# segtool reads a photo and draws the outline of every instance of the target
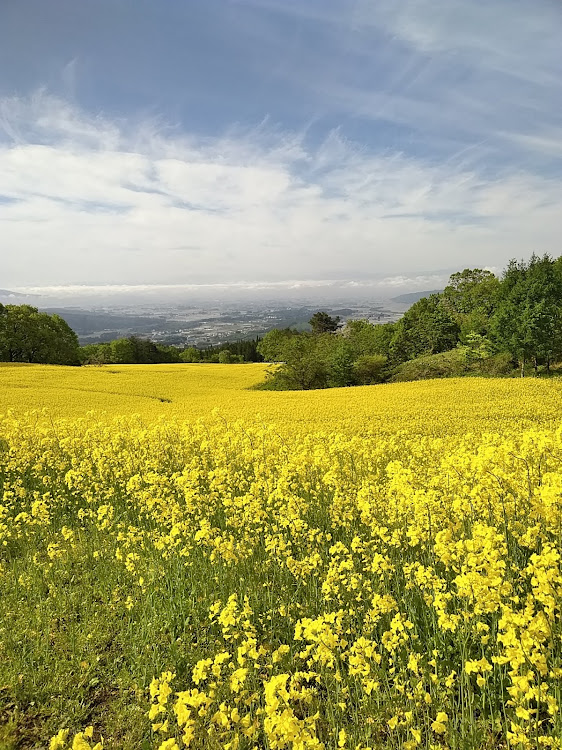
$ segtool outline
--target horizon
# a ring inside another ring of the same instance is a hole
[[[249,302],[257,304],[322,303],[336,304],[346,302],[378,301],[389,302],[400,295],[442,289],[446,284],[450,274],[441,273],[432,275],[400,276],[366,280],[292,280],[285,282],[242,282],[207,284],[167,284],[155,285],[147,284],[125,285],[70,285],[39,287],[18,287],[10,289],[0,289],[0,302],[6,303],[21,300],[44,307],[50,304],[64,306],[88,305],[101,300],[110,306],[120,306],[144,304],[165,305],[193,304],[206,305],[216,302],[237,305]]]

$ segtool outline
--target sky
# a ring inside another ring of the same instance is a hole
[[[562,3],[558,0],[48,0],[0,0],[0,288],[37,293],[141,289],[312,289],[321,286],[378,291],[440,287],[450,273],[468,267],[486,267],[500,273],[510,258],[527,258],[533,253],[562,254]]]

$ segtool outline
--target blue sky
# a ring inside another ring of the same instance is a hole
[[[449,272],[471,265],[501,269],[510,257],[527,257],[534,251],[559,255],[562,224],[562,4],[555,0],[156,0],[2,0],[0,7],[0,215],[3,288],[38,288],[73,285],[245,285],[333,282],[406,289],[445,279]]]

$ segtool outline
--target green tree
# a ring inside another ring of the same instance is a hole
[[[475,268],[477,269],[465,269],[461,272],[455,273],[450,276],[449,283],[441,295],[443,303],[459,327],[460,335],[463,340],[471,333],[487,335],[490,329],[490,320],[496,307],[500,290],[500,281],[491,271]]]
[[[303,390],[323,388],[327,388],[329,371],[324,358],[318,356],[316,336],[304,333],[286,337],[283,346],[283,360],[281,364],[270,376],[281,388],[291,390]]]
[[[79,358],[82,365],[97,365],[99,366],[112,363],[111,347],[110,343],[100,343],[98,344],[91,344],[80,347],[79,352]]]
[[[182,361],[180,357],[180,351],[178,347],[173,345],[157,345],[158,350],[159,350],[162,362],[173,363],[179,363]]]
[[[408,309],[404,315],[396,324],[390,346],[391,358],[398,363],[403,362],[425,354],[434,354],[449,350],[455,347],[459,339],[460,328],[443,303],[440,295],[434,294],[418,301]]]
[[[315,355],[322,364],[326,373],[326,387],[343,387],[353,385],[355,380],[353,367],[354,355],[353,348],[348,340],[341,336],[335,336],[330,333],[324,333],[315,337]]]
[[[493,320],[493,329],[496,340],[500,346],[510,352],[519,361],[521,376],[524,376],[526,361],[532,361],[536,372],[540,363],[544,363],[548,370],[553,359],[562,354],[562,276],[557,262],[546,254],[541,257],[533,255],[528,263],[511,260],[502,278],[500,300]]]
[[[385,367],[387,363],[387,359],[384,355],[378,354],[365,354],[358,357],[353,363],[353,369],[355,381],[358,385],[369,385],[383,382],[385,378]]]
[[[366,320],[348,320],[342,332],[343,337],[350,343],[356,358],[365,355],[381,355],[388,356],[393,335],[394,335],[396,323],[373,324]]]
[[[187,363],[196,363],[201,362],[201,352],[197,348],[193,347],[188,347],[180,353],[180,358],[182,362]]]
[[[133,342],[128,338],[114,339],[110,344],[111,362],[117,364],[126,364],[135,363],[135,348]]]
[[[334,333],[340,326],[340,316],[332,317],[324,311],[318,311],[313,315],[309,321],[309,325],[311,326],[313,334]]]
[[[257,350],[266,362],[283,362],[286,358],[285,350],[290,339],[300,335],[298,332],[289,328],[284,329],[274,329],[265,334],[261,341],[257,344]]]
[[[562,355],[562,276],[558,262],[553,260],[549,255],[544,255],[540,258],[533,254],[529,262],[511,260],[503,275],[499,305],[494,318],[494,334],[499,345],[511,353],[519,362],[521,377],[525,375],[525,363],[532,360],[536,373],[539,363],[545,363],[548,370],[553,359]]]
[[[464,355],[465,361],[468,367],[487,359],[495,353],[495,347],[487,337],[475,332],[471,332],[467,334],[464,344],[458,346],[460,352]]]
[[[233,361],[233,357],[231,352],[227,349],[224,349],[219,352],[218,357],[218,362],[221,364],[231,364]]]
[[[50,364],[59,364],[74,365],[79,364],[78,352],[79,348],[77,336],[62,317],[41,312],[36,308],[29,305],[9,305],[0,307],[0,358],[5,361]]]

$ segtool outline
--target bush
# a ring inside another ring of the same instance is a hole
[[[396,368],[391,379],[394,382],[402,382],[436,378],[451,377],[456,377],[468,373],[468,368],[465,355],[463,351],[459,349],[453,349],[453,350],[433,355],[425,355],[403,363]]]
[[[509,376],[513,375],[516,365],[513,360],[512,355],[508,352],[501,352],[479,361],[477,365],[477,370],[480,374],[495,377]]]
[[[357,358],[353,363],[353,372],[357,384],[362,385],[369,385],[383,382],[385,378],[385,366],[387,362],[387,358],[382,355],[364,355]]]
[[[201,362],[201,353],[197,348],[193,347],[188,347],[180,353],[180,358],[182,362],[187,363],[197,363]]]
[[[231,364],[233,360],[232,361],[232,356],[231,352],[227,349],[226,349],[219,351],[218,358],[218,362],[221,364]]]

